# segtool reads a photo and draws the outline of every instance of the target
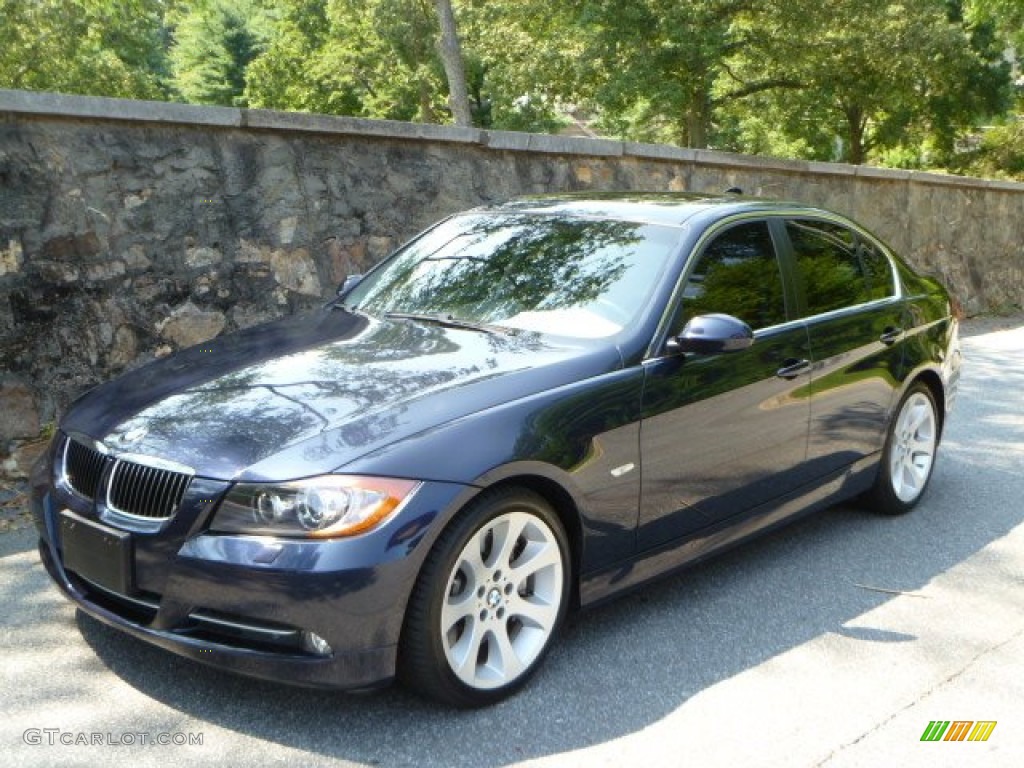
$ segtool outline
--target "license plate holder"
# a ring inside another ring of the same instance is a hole
[[[61,536],[64,567],[86,580],[105,588],[121,594],[131,594],[134,589],[133,544],[131,534],[102,525],[68,510],[62,510],[60,514]]]

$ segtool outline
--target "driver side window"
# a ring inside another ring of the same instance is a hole
[[[783,283],[778,262],[767,222],[759,221],[735,225],[717,236],[705,246],[689,276],[684,287],[680,318],[674,332],[679,333],[690,319],[698,315],[713,313],[726,313],[742,320],[755,330],[782,323],[787,321]]]

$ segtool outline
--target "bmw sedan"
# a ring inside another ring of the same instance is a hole
[[[851,498],[884,515],[908,512],[925,494],[959,376],[958,325],[943,287],[912,270],[882,242],[846,218],[818,208],[735,196],[634,195],[534,197],[451,216],[412,240],[363,277],[351,277],[325,308],[222,337],[145,366],[89,392],[72,405],[33,475],[31,499],[42,561],[55,583],[81,610],[121,631],[194,660],[255,677],[312,686],[362,690],[398,678],[421,693],[459,707],[490,704],[521,688],[539,666],[570,610],[600,602],[804,514]]]

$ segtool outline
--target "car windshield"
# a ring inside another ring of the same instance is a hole
[[[650,299],[679,240],[681,229],[631,222],[542,215],[477,213],[452,217],[420,236],[367,276],[345,297],[345,306],[374,315],[415,315],[455,323],[468,323],[586,338],[610,337],[635,321]]]

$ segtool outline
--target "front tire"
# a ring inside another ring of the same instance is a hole
[[[399,655],[399,674],[404,682],[419,693],[456,706],[471,707],[494,703],[516,692],[536,670],[564,621],[569,596],[570,562],[566,534],[559,519],[545,499],[525,489],[507,489],[482,496],[461,513],[439,539],[425,563],[410,600]]]
[[[940,432],[940,423],[934,397],[928,387],[921,383],[917,383],[910,388],[901,401],[889,429],[882,455],[877,480],[868,498],[874,510],[889,515],[905,514],[916,505],[925,492],[934,467]]]

